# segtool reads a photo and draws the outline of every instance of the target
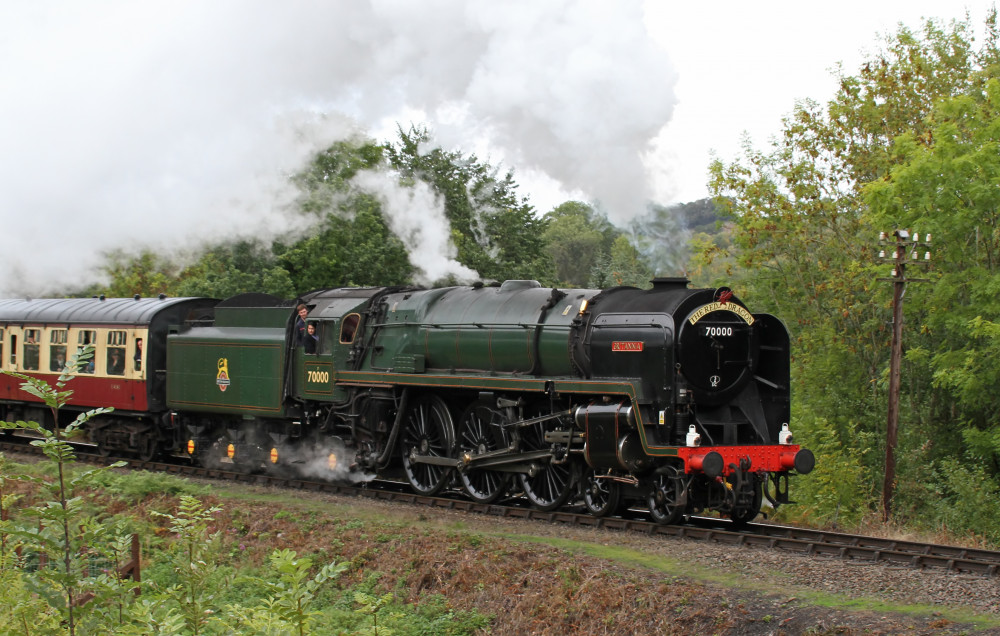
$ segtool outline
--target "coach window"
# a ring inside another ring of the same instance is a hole
[[[127,341],[127,331],[122,331],[114,330],[108,332],[106,372],[110,375],[124,375],[125,371],[125,349]]]
[[[12,369],[16,371],[17,357],[17,335],[11,333],[10,350],[10,364]]]
[[[39,368],[40,346],[40,330],[36,329],[24,329],[24,355],[23,368],[26,370],[32,370],[37,371]]]
[[[50,331],[50,338],[49,359],[50,371],[57,372],[61,372],[64,368],[66,364],[66,347],[68,332],[66,329],[54,329]]]
[[[134,370],[140,373],[142,369],[143,351],[143,338],[135,338],[135,352],[133,356]]]
[[[4,329],[0,329],[0,366],[2,366],[3,357]]]
[[[344,316],[341,324],[340,341],[341,344],[349,344],[353,342],[360,320],[360,315],[356,313]]]
[[[77,353],[80,354],[86,346],[90,346],[96,348],[97,342],[97,332],[94,330],[82,330],[77,333]],[[95,363],[96,351],[92,351],[90,357],[85,361],[81,361],[78,373],[93,374],[95,370]]]

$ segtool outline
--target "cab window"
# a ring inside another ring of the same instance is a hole
[[[360,320],[360,315],[355,313],[345,316],[342,320],[340,334],[340,344],[349,344],[353,342]]]
[[[56,372],[60,372],[65,368],[66,362],[66,345],[68,337],[68,330],[64,329],[54,329],[50,331],[49,356],[49,361],[50,371]]]
[[[127,331],[112,330],[108,332],[106,364],[106,372],[110,375],[124,375],[125,371],[125,350],[127,342]]]
[[[77,353],[81,352],[86,346],[90,345],[96,347],[97,341],[97,334],[96,330],[82,330],[77,333]],[[95,370],[94,355],[92,351],[91,357],[80,365],[79,373],[93,374]]]
[[[24,329],[24,353],[23,368],[26,370],[32,370],[36,371],[39,369],[40,347],[40,329]]]

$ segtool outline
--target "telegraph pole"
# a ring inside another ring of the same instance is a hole
[[[906,268],[908,264],[916,266],[930,264],[930,252],[926,251],[921,255],[918,250],[923,250],[930,247],[931,235],[927,233],[923,242],[919,241],[919,234],[915,232],[911,237],[907,230],[897,230],[892,233],[892,241],[884,231],[880,233],[879,243],[880,247],[879,260],[893,265],[891,278],[880,278],[879,281],[891,281],[893,285],[893,310],[887,421],[885,467],[883,490],[883,522],[888,522],[891,511],[891,502],[895,479],[895,458],[894,453],[898,435],[899,398],[901,379],[903,304],[906,283],[923,281],[928,279],[906,278]]]

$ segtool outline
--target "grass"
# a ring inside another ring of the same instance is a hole
[[[371,546],[357,560],[359,571],[377,572],[385,554],[402,548],[415,537],[440,536],[442,552],[474,554],[477,559],[494,562],[507,558],[505,549],[498,550],[494,539],[518,544],[548,546],[564,556],[545,557],[569,569],[558,573],[557,583],[570,591],[578,585],[573,559],[564,558],[566,554],[586,556],[583,562],[608,562],[638,573],[641,580],[670,585],[693,581],[717,587],[772,596],[779,589],[789,606],[811,606],[845,611],[886,612],[972,624],[980,628],[1000,628],[1000,619],[961,608],[889,603],[876,598],[853,598],[782,584],[789,576],[779,571],[769,572],[764,581],[722,568],[649,553],[619,545],[606,545],[557,537],[504,532],[500,526],[483,531],[481,522],[457,520],[405,506],[386,512],[313,498],[291,499],[289,493],[241,484],[205,486],[178,476],[141,472],[107,473],[101,484],[107,496],[136,502],[149,495],[178,494],[202,495],[211,492],[231,514],[231,530],[238,542],[245,537],[266,546],[280,536],[278,529],[260,529],[260,509],[268,507],[267,520],[286,527],[292,524],[305,533],[336,530],[324,545],[314,548],[317,563],[343,559],[346,541],[359,540]],[[446,633],[462,633],[452,619],[471,625],[482,625],[486,619],[482,613],[460,614],[441,601],[437,612],[423,597],[418,605],[392,600],[386,615],[425,613],[419,624]],[[327,611],[348,613],[356,610],[354,598],[342,590],[330,590]],[[398,596],[406,591],[403,582],[413,566],[403,564],[387,574],[386,586]],[[247,555],[237,550],[231,556],[241,569],[257,567]],[[363,579],[360,590],[375,593],[377,579]],[[32,465],[12,467],[12,471],[32,473]],[[643,576],[642,572],[656,572],[656,577]],[[252,591],[244,587],[237,596]],[[673,611],[685,612],[683,604]]]
[[[546,545],[567,551],[609,561],[630,567],[648,569],[667,575],[678,576],[714,585],[751,590],[772,596],[776,589],[774,583],[754,581],[739,574],[706,567],[702,564],[686,562],[625,548],[552,537],[517,534],[496,534],[505,538],[528,543]],[[896,604],[869,597],[852,598],[799,587],[781,587],[781,593],[800,606],[811,605],[832,609],[881,613],[891,612],[916,616],[933,616],[960,623],[971,623],[982,629],[1000,627],[1000,618],[977,613],[968,609],[915,604]],[[770,574],[777,579],[788,578],[787,574],[777,571]]]
[[[386,528],[408,528],[423,526],[445,530],[448,534],[465,535],[464,543],[478,547],[482,534],[502,539],[549,546],[557,549],[611,562],[635,569],[650,569],[668,576],[675,576],[723,587],[753,590],[763,594],[774,594],[775,582],[758,582],[736,573],[695,563],[643,552],[625,547],[584,542],[548,536],[507,533],[500,531],[483,533],[469,528],[469,524],[460,520],[442,522],[423,512],[416,513],[415,518],[402,522],[397,517],[347,504],[332,504],[309,500],[288,501],[288,495],[249,491],[244,487],[224,487],[215,493],[225,498],[269,501],[299,511],[298,516],[321,514],[335,517],[348,529],[380,527],[375,540],[382,544],[391,540],[393,534],[384,532]],[[855,611],[890,612],[919,616],[939,616],[950,621],[974,624],[981,628],[1000,627],[1000,618],[979,614],[969,609],[911,604],[895,604],[872,598],[851,598],[804,588],[783,587],[782,591],[801,605],[810,604],[826,608]],[[770,574],[776,580],[788,579],[788,574],[776,571]]]

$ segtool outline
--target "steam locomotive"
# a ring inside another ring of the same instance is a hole
[[[685,279],[654,279],[651,290],[622,287],[598,290],[544,288],[534,280],[431,289],[403,287],[342,288],[314,291],[291,303],[265,294],[244,294],[223,301],[195,298],[0,300],[0,356],[2,368],[43,377],[58,375],[63,356],[86,346],[94,348],[93,362],[77,369],[70,411],[109,405],[117,410],[93,421],[88,434],[100,453],[131,452],[146,460],[166,453],[207,465],[228,464],[247,471],[289,471],[329,479],[397,478],[424,496],[455,490],[482,504],[520,495],[542,511],[577,502],[598,517],[617,513],[625,506],[645,508],[658,523],[676,523],[686,515],[712,509],[742,524],[756,518],[765,498],[774,506],[789,502],[789,476],[811,472],[814,454],[794,443],[789,428],[789,335],[776,317],[753,313],[728,289],[691,289]],[[51,416],[8,376],[0,376],[0,416],[47,421]],[[303,347],[295,306],[305,304],[317,338],[315,347]]]

